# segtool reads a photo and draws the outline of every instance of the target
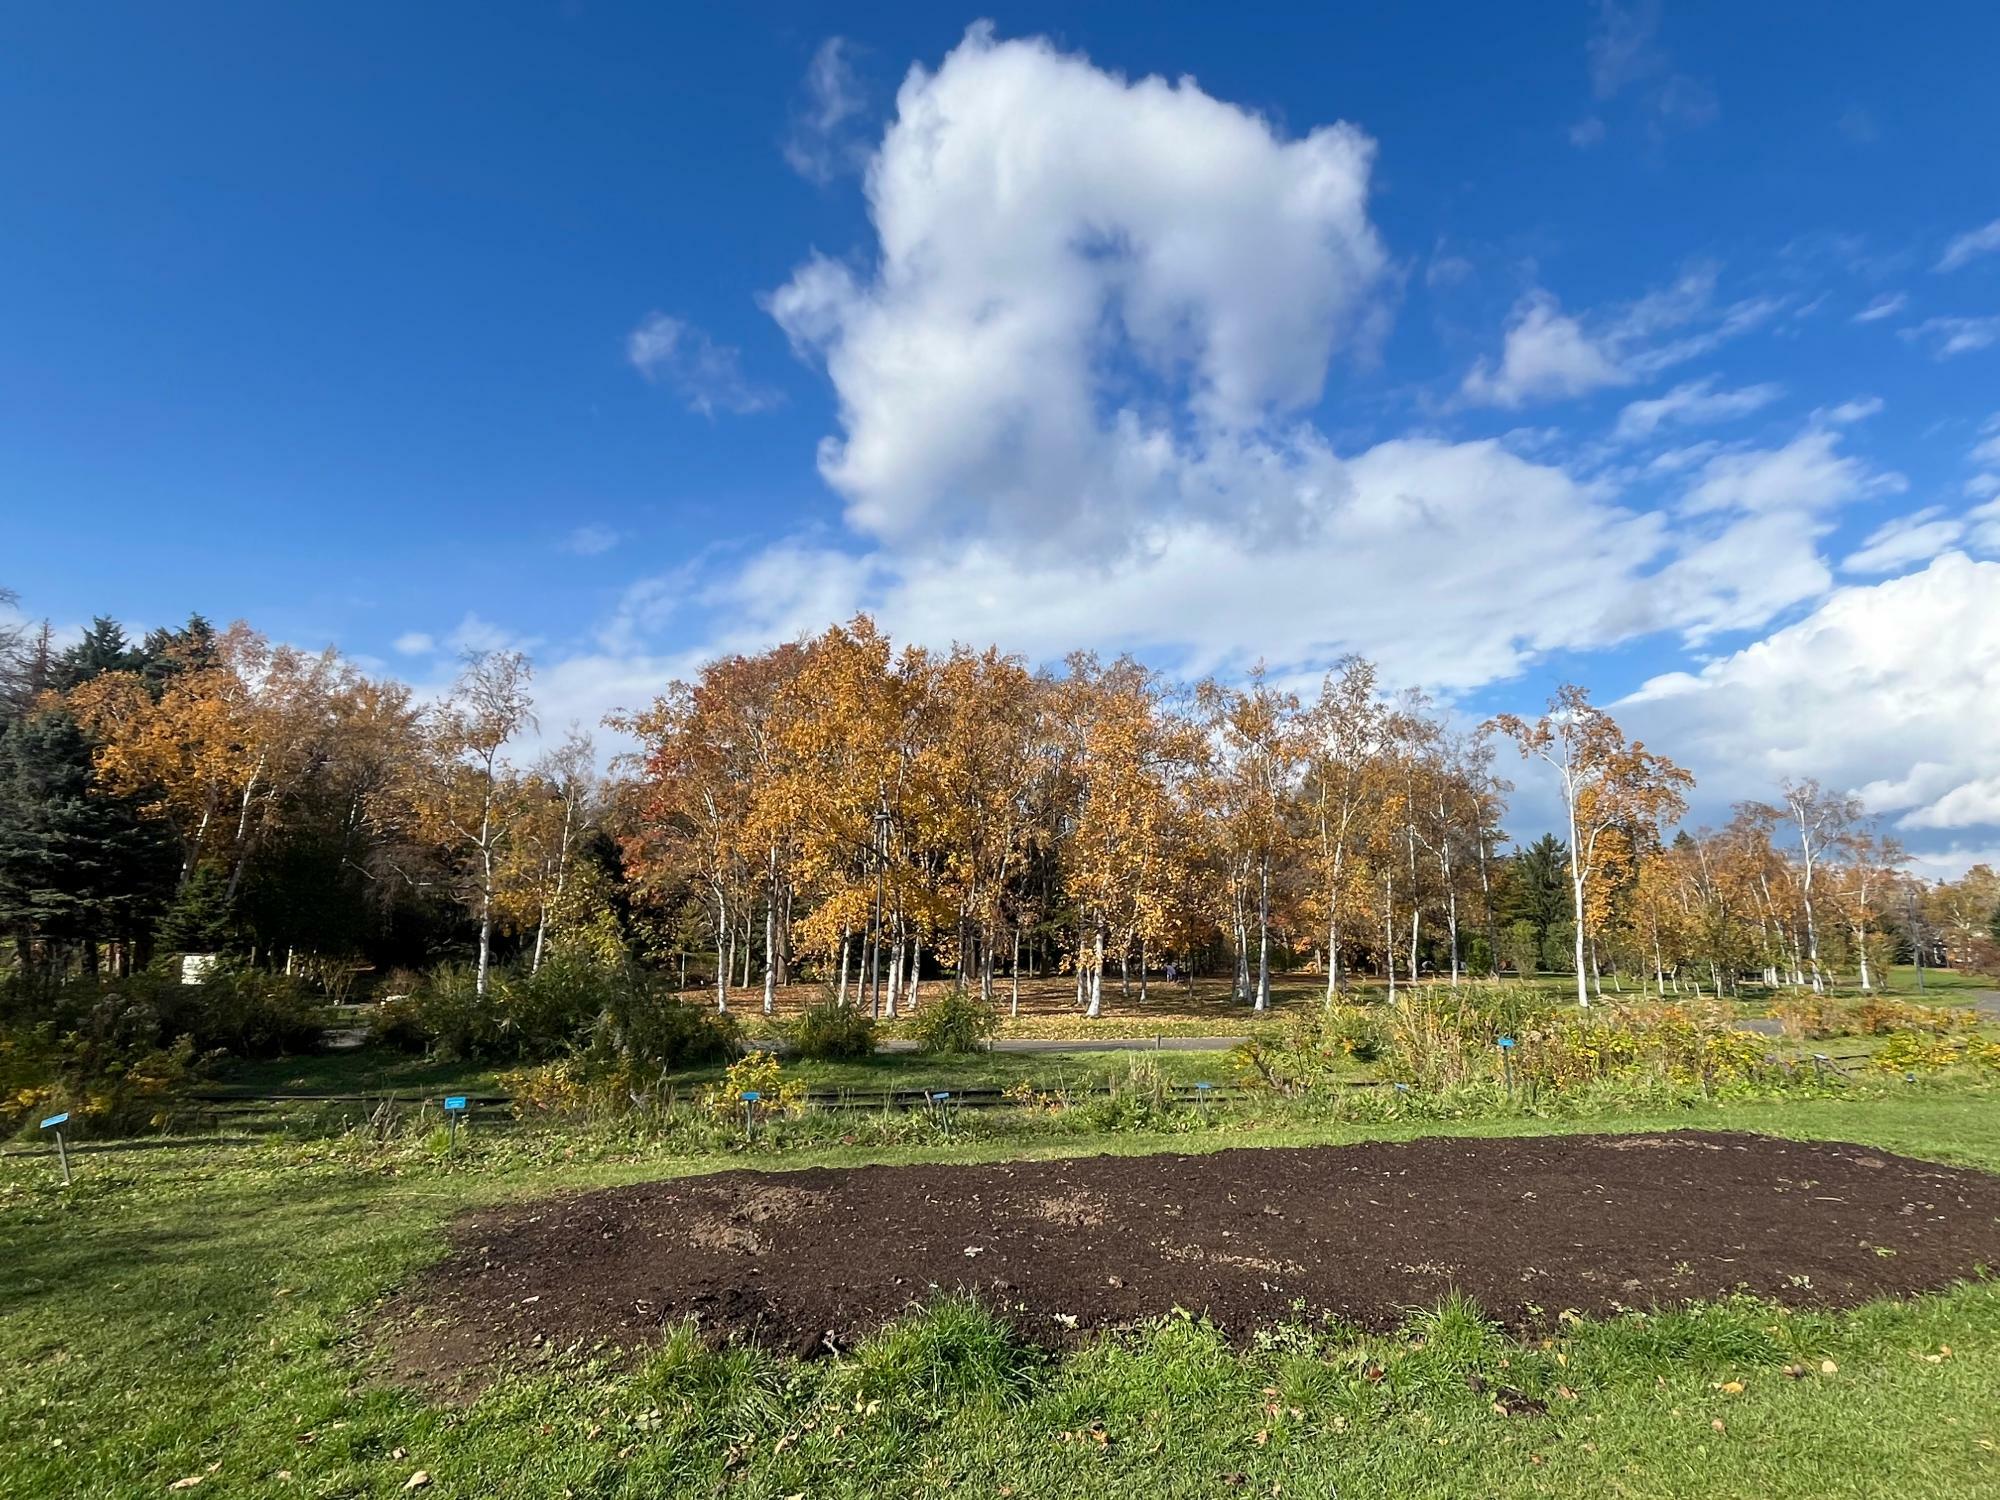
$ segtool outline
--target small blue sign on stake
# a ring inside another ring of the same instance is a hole
[[[1496,1044],[1499,1048],[1510,1049],[1516,1045],[1515,1040],[1511,1037],[1500,1037]]]
[[[742,1101],[753,1104],[761,1101],[761,1091],[750,1090],[742,1092],[739,1097]]]
[[[72,1184],[72,1177],[67,1160],[66,1149],[61,1128],[70,1118],[68,1111],[41,1119],[40,1128],[45,1130],[54,1129],[55,1139],[63,1182],[66,1188]]]
[[[468,1101],[466,1096],[446,1096],[443,1101],[443,1108],[448,1112],[465,1112],[468,1107]]]

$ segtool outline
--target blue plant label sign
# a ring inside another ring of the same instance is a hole
[[[1514,1039],[1510,1037],[1500,1037],[1497,1042],[1497,1046],[1503,1049],[1512,1049],[1516,1044]]]
[[[61,1126],[69,1121],[70,1117],[69,1112],[65,1112],[41,1119],[39,1129],[49,1129]]]
[[[950,1101],[951,1095],[948,1091],[941,1091],[934,1094],[933,1098],[937,1101]]]
[[[743,1092],[740,1096],[741,1100],[747,1103],[755,1103],[761,1101],[761,1091],[752,1090]]]
[[[1210,1091],[1213,1087],[1212,1083],[1204,1081],[1198,1082],[1194,1085],[1197,1091]]]
[[[447,1096],[443,1101],[443,1107],[446,1111],[455,1112],[464,1112],[468,1106],[467,1096]]]

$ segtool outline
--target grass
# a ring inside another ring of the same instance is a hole
[[[68,1192],[41,1160],[0,1163],[0,1495],[143,1496],[196,1476],[195,1495],[395,1495],[421,1469],[437,1495],[917,1495],[949,1488],[980,1495],[1284,1495],[1971,1496],[1999,1492],[2000,1287],[1985,1284],[1842,1316],[1783,1314],[1754,1303],[1578,1326],[1547,1348],[1505,1340],[1463,1302],[1419,1312],[1400,1336],[1363,1338],[1336,1328],[1282,1329],[1250,1353],[1231,1353],[1206,1326],[1181,1317],[1056,1362],[1024,1348],[975,1306],[946,1302],[887,1330],[848,1360],[800,1366],[742,1349],[711,1351],[683,1335],[628,1370],[581,1366],[503,1384],[469,1407],[438,1407],[377,1379],[365,1330],[373,1302],[439,1250],[439,1228],[455,1210],[481,1201],[733,1165],[738,1159],[536,1164],[497,1141],[455,1161],[414,1146],[355,1156],[312,1144],[90,1159]],[[2000,1170],[2000,1116],[1990,1092],[1924,1091],[1872,1100],[1799,1100],[1567,1123],[1495,1119],[1089,1137],[1027,1153],[1179,1151],[1406,1136],[1704,1125],[1843,1139]],[[820,1150],[786,1164],[1019,1156],[1004,1143],[967,1140],[953,1146]],[[1496,1388],[1549,1403],[1546,1417],[1497,1414]]]
[[[786,1061],[787,1075],[802,1078],[812,1090],[953,1089],[1006,1086],[1026,1080],[1043,1091],[1097,1086],[1128,1075],[1134,1056],[1145,1058],[1174,1081],[1229,1081],[1232,1071],[1222,1052],[1167,1051],[1048,1051],[929,1056],[885,1051],[871,1058],[845,1061]],[[297,1058],[239,1064],[218,1078],[212,1092],[248,1094],[398,1094],[406,1098],[439,1096],[448,1093],[503,1094],[505,1069],[473,1063],[413,1058],[364,1047]],[[670,1075],[675,1085],[690,1087],[719,1079],[724,1068],[718,1065],[684,1069]]]

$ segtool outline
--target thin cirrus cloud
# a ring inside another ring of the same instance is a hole
[[[575,528],[565,537],[562,546],[564,551],[580,557],[595,557],[609,552],[618,546],[623,539],[622,534],[610,527],[599,523],[591,523]]]
[[[690,410],[711,418],[719,412],[748,414],[771,409],[782,400],[779,393],[744,376],[740,349],[716,343],[703,330],[680,318],[654,311],[626,337],[627,359],[647,379],[674,389]]]
[[[1899,292],[1878,295],[1863,309],[1855,314],[1852,321],[1859,323],[1870,323],[1893,317],[1905,309],[1910,301],[1907,293]]]
[[[1899,332],[1907,342],[1927,345],[1934,358],[1942,360],[1988,348],[2000,341],[2000,316],[1947,316],[1931,318]]]
[[[820,185],[830,184],[845,173],[857,171],[865,164],[869,149],[860,132],[868,100],[855,66],[853,45],[844,37],[833,36],[821,42],[809,64],[798,104],[781,149],[787,162],[800,176]]]
[[[1601,107],[1629,92],[1637,95],[1651,135],[1657,142],[1670,130],[1699,128],[1715,121],[1721,109],[1711,86],[1674,66],[1672,55],[1660,44],[1661,8],[1659,0],[1599,0],[1593,25],[1586,42],[1586,60],[1593,98]],[[1572,143],[1584,147],[1602,139],[1605,126],[1601,116],[1592,115],[1571,130]]]
[[[1978,258],[2000,251],[2000,218],[1983,226],[1960,234],[1949,241],[1935,268],[1938,272],[1947,273],[1958,270]]]

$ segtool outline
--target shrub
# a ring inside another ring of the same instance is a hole
[[[1333,1005],[1299,1017],[1275,1035],[1249,1040],[1232,1051],[1230,1059],[1237,1073],[1246,1083],[1288,1094],[1340,1083],[1347,1074],[1346,1063],[1370,1063],[1381,1057],[1386,1044],[1384,1024],[1375,1012],[1358,1005]]]
[[[252,970],[218,969],[199,985],[187,985],[152,974],[131,983],[147,985],[160,1012],[165,1035],[187,1035],[198,1052],[222,1051],[241,1058],[270,1058],[315,1052],[323,1045],[325,1028],[320,1005],[301,980]]]
[[[663,986],[627,983],[612,992],[592,1034],[591,1051],[600,1058],[614,1059],[636,1073],[652,1074],[720,1060],[740,1051],[740,1033],[733,1017],[685,1000]]]
[[[779,1111],[792,1116],[803,1114],[806,1104],[807,1086],[802,1080],[785,1077],[778,1058],[766,1052],[752,1051],[730,1066],[720,1082],[703,1090],[701,1096],[702,1106],[714,1115],[726,1117],[741,1113],[744,1108],[743,1093],[758,1092],[760,1108],[766,1112]]]
[[[1854,1012],[1854,1021],[1860,1032],[1867,1035],[1889,1035],[1907,1033],[1940,1037],[1976,1029],[1979,1019],[1977,1012],[1969,1010],[1953,1010],[1909,1003],[1882,996],[1872,996],[1863,1002]]]
[[[461,1060],[492,1059],[513,1055],[506,1048],[499,1001],[496,995],[481,996],[477,993],[476,972],[467,965],[445,965],[433,970],[410,998],[416,1020],[443,1055]]]
[[[832,1001],[823,1001],[804,1012],[793,1029],[792,1040],[799,1055],[806,1059],[822,1061],[850,1060],[872,1056],[875,1048],[875,1029],[873,1020],[858,1007],[844,1006]]]
[[[76,1005],[77,995],[60,991],[43,998],[43,1015],[31,1020],[10,1002],[0,1046],[0,1128],[10,1132],[31,1127],[41,1116],[66,1110],[104,1134],[123,1134],[167,1124],[195,1080],[194,1045],[186,1036],[164,1043],[156,1007],[118,987]]]
[[[528,1061],[552,1058],[589,1043],[631,987],[625,976],[573,957],[556,957],[532,972],[490,971],[487,995],[477,994],[476,971],[467,965],[444,965],[433,971],[413,993],[414,1016],[397,1020],[429,1035],[441,1053],[459,1059],[494,1061]]]
[[[911,1032],[920,1053],[933,1055],[977,1052],[998,1031],[998,1011],[968,990],[956,989],[935,1000],[919,1011],[911,1024]]]
[[[2000,1043],[1987,1042],[1974,1035],[1950,1036],[1933,1033],[1900,1032],[1891,1036],[1870,1059],[1870,1067],[1886,1072],[1936,1071],[1963,1064],[2000,1069]]]
[[[412,1055],[427,1053],[436,1040],[435,1033],[426,1022],[417,1001],[405,992],[380,1003],[372,1016],[367,1038],[369,1045]]]
[[[1784,999],[1772,1005],[1772,1013],[1780,1023],[1784,1036],[1795,1041],[1818,1040],[1852,1034],[1857,1023],[1856,1015],[1848,1008],[1825,996],[1807,995]]]

